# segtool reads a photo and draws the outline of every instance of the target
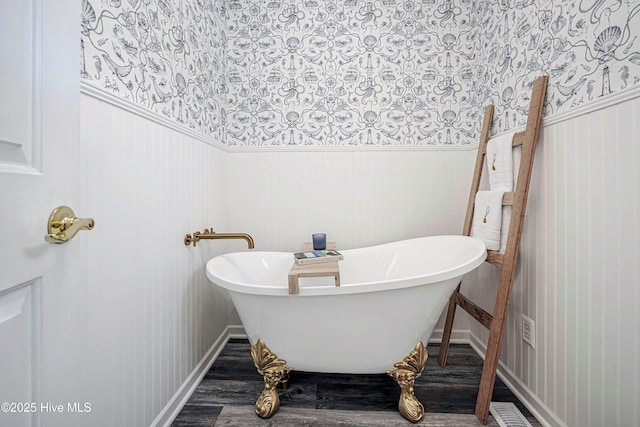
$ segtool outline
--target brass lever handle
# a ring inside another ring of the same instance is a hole
[[[81,230],[91,230],[94,226],[94,220],[91,218],[77,218],[71,208],[67,206],[60,206],[52,211],[47,224],[47,229],[48,233],[45,237],[45,241],[59,244],[64,243],[70,240]]]

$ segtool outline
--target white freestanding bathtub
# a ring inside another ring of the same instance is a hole
[[[464,275],[478,267],[486,259],[486,250],[482,241],[466,236],[434,236],[412,239],[359,249],[341,250],[345,258],[340,263],[341,286],[335,286],[332,277],[301,278],[299,294],[288,294],[288,274],[293,262],[292,253],[255,251],[225,254],[211,259],[206,266],[207,277],[215,284],[228,290],[252,346],[261,340],[290,367],[296,370],[333,373],[384,373],[409,354],[419,341],[426,344],[452,293]]]

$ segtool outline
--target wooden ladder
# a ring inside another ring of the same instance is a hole
[[[514,134],[513,147],[522,145],[522,157],[514,192],[505,193],[502,202],[503,206],[512,206],[511,220],[504,254],[494,251],[488,251],[486,262],[501,268],[501,272],[493,315],[487,312],[461,293],[459,284],[450,299],[438,361],[443,367],[446,363],[456,306],[460,306],[490,331],[475,410],[476,417],[485,425],[487,422],[501,346],[520,244],[531,174],[540,125],[548,77],[543,76],[536,79],[533,85],[528,116],[525,131]],[[475,196],[479,189],[493,114],[493,104],[485,108],[483,123],[464,226],[463,234],[469,236],[471,232],[474,208]]]

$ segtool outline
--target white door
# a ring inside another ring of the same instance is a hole
[[[52,210],[60,205],[69,205],[79,217],[91,217],[84,209],[86,189],[80,177],[85,174],[80,165],[81,149],[79,142],[79,34],[80,0],[0,0],[0,426],[59,426],[87,425],[89,406],[84,405],[82,380],[85,333],[83,329],[87,254],[87,239],[91,238],[91,231],[80,231],[72,241],[60,245],[46,242],[47,220]]]

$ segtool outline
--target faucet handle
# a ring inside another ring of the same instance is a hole
[[[197,243],[200,239],[200,234],[202,234],[198,231],[194,231],[193,235],[189,234],[186,234],[183,241],[186,246],[193,244],[195,248]]]

